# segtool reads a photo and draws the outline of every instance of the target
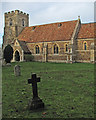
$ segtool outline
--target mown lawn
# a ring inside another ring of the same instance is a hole
[[[7,66],[2,68],[2,94],[3,94],[2,98],[3,108],[2,112],[3,114],[3,118],[94,118],[94,64],[82,63],[67,64],[63,63],[50,63],[30,62],[21,62],[21,63],[12,63],[11,67],[7,67]],[[29,101],[32,97],[32,87],[29,83],[28,85],[27,79],[31,77],[31,73],[35,73],[41,77],[41,82],[38,83],[38,88],[39,96],[43,101],[45,104],[45,108],[43,109],[33,111],[29,111],[27,107],[28,107],[28,103]],[[21,67],[21,76],[19,77],[15,77],[14,74],[14,65],[19,64]]]

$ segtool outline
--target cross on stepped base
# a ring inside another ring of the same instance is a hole
[[[33,109],[44,108],[44,104],[40,98],[39,99],[38,95],[37,82],[40,82],[40,77],[37,77],[35,73],[32,74],[30,79],[28,79],[28,83],[31,84],[32,84],[33,98],[30,102],[29,105],[29,109],[32,110]]]

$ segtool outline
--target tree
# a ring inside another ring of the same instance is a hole
[[[7,45],[4,50],[4,58],[7,63],[10,63],[11,59],[12,61],[13,55],[13,48],[9,45]]]

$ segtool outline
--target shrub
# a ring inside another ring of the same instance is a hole
[[[34,61],[34,57],[30,54],[25,54],[24,57],[25,61]]]
[[[3,56],[6,62],[6,63],[10,63],[11,59],[12,61],[13,55],[13,48],[9,45],[7,45],[4,50],[4,56]]]

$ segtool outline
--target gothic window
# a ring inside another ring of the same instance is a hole
[[[22,21],[22,26],[25,26],[25,22],[23,18]]]
[[[35,48],[36,54],[39,54],[40,53],[39,46],[37,44]]]
[[[66,43],[66,48],[65,49],[67,53],[68,51],[68,45]]]
[[[54,45],[54,54],[58,54],[59,53],[58,50],[58,46],[56,45]]]
[[[86,41],[84,44],[84,50],[88,49],[87,48]]]
[[[12,26],[12,19],[10,17],[9,25]]]

